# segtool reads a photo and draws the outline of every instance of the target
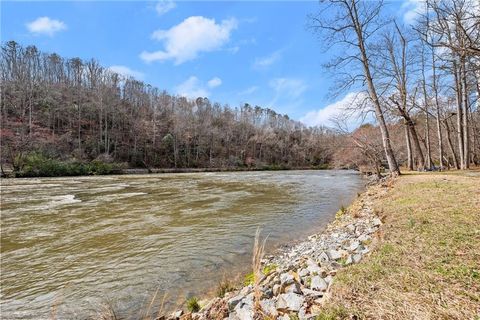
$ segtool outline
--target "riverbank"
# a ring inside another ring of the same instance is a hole
[[[285,165],[274,165],[231,167],[180,168],[132,168],[120,163],[107,163],[99,161],[93,161],[89,163],[85,163],[68,161],[63,162],[50,159],[38,158],[34,158],[32,162],[22,166],[19,170],[15,171],[12,166],[3,166],[0,171],[1,178],[18,178],[51,177],[81,176],[104,175],[135,174],[176,173],[192,173],[215,172],[238,172],[261,171],[275,171],[298,170],[323,170],[334,169],[331,165],[325,164],[314,166],[309,166],[293,167]]]
[[[474,319],[479,316],[480,278],[478,269],[480,232],[478,224],[480,201],[480,178],[477,172],[453,172],[449,173],[414,173],[404,175],[394,181],[389,181],[370,187],[347,209],[339,211],[335,220],[324,232],[310,236],[308,240],[263,259],[256,272],[257,276],[248,276],[244,287],[226,293],[231,287],[223,290],[224,296],[215,298],[203,304],[190,300],[188,307],[196,313],[178,311],[165,319],[346,319],[357,318],[380,319],[417,318]],[[257,257],[261,250],[261,246],[256,249]]]

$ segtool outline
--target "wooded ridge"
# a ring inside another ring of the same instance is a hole
[[[332,120],[333,128],[309,127],[271,109],[247,104],[236,107],[213,102],[203,96],[193,99],[172,94],[130,77],[124,77],[100,65],[98,61],[62,57],[57,54],[40,52],[35,46],[23,46],[13,41],[3,43],[1,58],[1,112],[2,168],[11,167],[19,176],[111,173],[120,168],[241,168],[274,169],[308,167],[330,167],[355,168],[379,175],[386,167],[393,176],[399,174],[401,166],[414,170],[442,170],[448,168],[466,169],[480,163],[480,12],[479,3],[471,0],[447,1],[425,1],[425,7],[413,25],[404,25],[386,15],[382,1],[331,0],[320,3],[320,12],[309,17],[311,31],[319,35],[326,47],[337,46],[342,53],[325,66],[337,80],[335,87],[338,93],[356,92],[355,99]],[[368,119],[370,113],[374,113],[375,125],[368,121],[353,131],[345,125],[352,117]]]
[[[54,53],[43,53],[33,46],[24,47],[11,40],[2,46],[1,68],[2,74],[2,164],[11,164],[18,172],[32,153],[38,153],[47,158],[82,161],[122,162],[131,167],[187,168],[210,167],[277,167],[322,166],[332,161],[327,141],[333,138],[333,131],[325,128],[310,128],[270,109],[247,104],[234,108],[228,105],[221,105],[202,97],[193,100],[171,94],[132,78],[126,78],[103,67],[95,60],[84,61],[78,58],[66,59]]]

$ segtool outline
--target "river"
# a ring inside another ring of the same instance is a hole
[[[206,289],[215,287],[222,278],[248,272],[254,235],[257,227],[261,227],[263,236],[268,235],[267,251],[271,251],[280,245],[300,239],[323,228],[331,220],[341,205],[348,205],[363,186],[362,178],[352,171],[274,171],[268,172],[194,173],[17,179],[3,179],[1,183],[1,307],[2,319],[48,319],[52,317],[52,306],[59,318],[85,318],[109,303],[120,312],[136,312],[147,304],[157,289],[159,298],[168,292],[167,305],[173,307],[183,302],[186,297],[204,294]]]

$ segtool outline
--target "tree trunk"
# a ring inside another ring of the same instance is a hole
[[[423,42],[421,56],[422,78],[422,88],[424,101],[425,121],[425,136],[426,158],[426,167],[431,170],[432,167],[431,151],[430,142],[429,117],[428,110],[428,97],[426,88],[425,65],[424,46]]]
[[[463,118],[462,95],[462,86],[460,82],[458,68],[456,63],[454,60],[453,65],[453,71],[456,91],[457,111],[457,134],[459,153],[459,159],[460,169],[464,169],[464,151],[463,130],[463,124],[462,122]]]
[[[464,152],[464,158],[463,169],[469,169],[470,163],[470,150],[469,127],[469,116],[468,118],[469,110],[468,88],[467,85],[467,76],[465,59],[462,57],[461,63],[462,65],[461,71],[462,69],[461,75],[463,90],[463,140],[464,144],[463,148]]]
[[[414,167],[413,161],[413,157],[411,144],[410,133],[408,125],[405,122],[405,127],[404,125],[405,130],[405,134],[407,150],[407,161],[408,169],[411,171],[413,171]]]
[[[438,99],[438,94],[437,79],[436,72],[435,57],[433,47],[432,49],[432,63],[433,83],[434,99],[435,103],[436,113],[436,118],[437,134],[439,151],[439,170],[443,172],[443,153],[444,155],[443,146],[442,135],[441,124],[440,111],[440,107]]]
[[[452,141],[450,133],[450,127],[448,121],[448,119],[445,119],[444,122],[446,130],[447,140],[450,151],[451,152],[454,163],[456,169],[460,169],[459,162],[457,155],[455,152]]]
[[[79,152],[81,155],[81,111],[80,104],[77,105],[78,111],[78,144]]]
[[[374,84],[370,69],[369,62],[365,46],[364,39],[363,29],[359,21],[357,9],[355,1],[352,1],[352,7],[353,11],[351,14],[352,22],[354,23],[358,41],[364,73],[368,87],[369,95],[374,105],[376,118],[380,127],[382,137],[382,141],[388,164],[390,173],[393,176],[400,175],[400,171],[392,148],[388,130],[384,116]]]

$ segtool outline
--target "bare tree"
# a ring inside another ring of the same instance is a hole
[[[330,45],[335,44],[343,46],[345,54],[339,57],[328,66],[335,69],[345,69],[345,67],[353,65],[362,68],[362,73],[349,74],[347,79],[342,88],[346,88],[353,85],[359,81],[364,81],[368,89],[368,93],[374,107],[376,119],[379,125],[385,154],[391,175],[397,175],[401,173],[395,157],[391,143],[388,129],[373,76],[370,64],[370,58],[369,43],[379,30],[384,24],[380,16],[383,5],[382,1],[369,2],[354,0],[331,0],[327,1],[322,1],[323,6],[320,14],[311,17],[313,29],[323,35],[323,40]],[[328,12],[329,19],[323,12]]]
[[[416,96],[416,91],[409,87],[410,73],[413,73],[412,67],[414,62],[413,56],[410,52],[409,41],[395,21],[393,30],[384,33],[382,37],[385,45],[380,47],[379,54],[380,59],[376,65],[377,73],[381,75],[384,80],[381,86],[384,92],[390,92],[388,99],[385,99],[385,104],[394,106],[395,112],[403,118],[407,129],[406,137],[408,153],[412,158],[412,152],[410,144],[410,138],[413,142],[415,156],[418,170],[424,170],[425,166],[425,162],[414,120],[411,117],[410,112]],[[408,102],[412,99],[412,103]],[[409,164],[409,168],[413,167]],[[393,90],[390,90],[391,86]]]

